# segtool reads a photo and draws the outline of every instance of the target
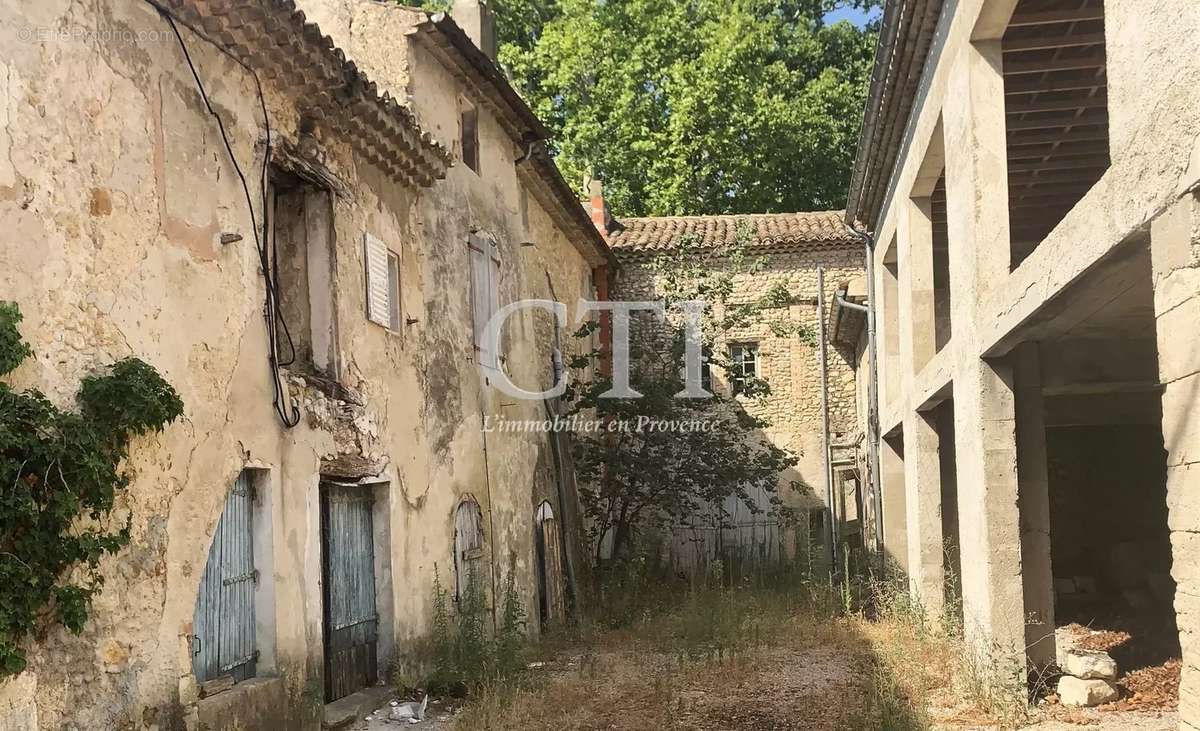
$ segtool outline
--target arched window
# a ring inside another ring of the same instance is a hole
[[[482,580],[482,571],[484,548],[481,507],[472,495],[464,495],[456,510],[454,542],[455,592],[454,597],[455,601],[461,600],[471,583]]]

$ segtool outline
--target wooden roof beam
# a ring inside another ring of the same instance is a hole
[[[1030,113],[1065,111],[1072,111],[1082,109],[1089,109],[1106,108],[1108,102],[1106,93],[1087,98],[1057,99],[1053,100],[1024,102],[1010,102],[1006,104],[1006,114],[1011,115]]]
[[[1098,168],[1102,169],[1111,164],[1107,155],[1090,155],[1085,157],[1071,158],[1064,158],[1052,153],[1048,155],[1044,154],[1040,157],[1048,156],[1052,159],[1044,161],[1038,160],[1015,162],[1010,159],[1008,167],[1010,174],[1016,172],[1048,171],[1059,170],[1082,170]]]
[[[1027,74],[1104,68],[1106,64],[1106,58],[1104,53],[1094,53],[1076,57],[1023,60],[1005,60],[1003,73],[1005,77]]]
[[[1076,9],[1019,13],[1014,14],[1009,21],[1008,28],[1030,27],[1086,21],[1104,20],[1104,12],[1103,7],[1085,7]]]
[[[1007,125],[1008,132],[1033,131],[1051,129],[1062,129],[1083,126],[1106,125],[1108,121],[1107,111],[1103,112],[1096,112],[1080,115],[1073,114],[1067,115],[1061,115],[1045,118],[1010,120]]]
[[[1064,35],[1011,39],[1003,40],[1003,53],[1011,53],[1062,48],[1101,45],[1105,43],[1104,33],[1071,33]]]
[[[1015,147],[1020,147],[1058,143],[1067,144],[1082,142],[1104,142],[1107,150],[1108,133],[1106,129],[1097,130],[1089,129],[1072,129],[1068,131],[1039,132],[1021,131],[1014,131],[1009,129],[1008,146],[1010,150]]]

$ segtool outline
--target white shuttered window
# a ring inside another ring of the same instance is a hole
[[[388,249],[385,243],[367,232],[364,236],[364,254],[367,301],[367,316],[370,321],[392,330],[399,330],[400,314],[399,256]]]

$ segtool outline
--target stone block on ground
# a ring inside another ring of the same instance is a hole
[[[1065,664],[1061,664],[1061,669],[1068,675],[1085,680],[1094,679],[1115,680],[1118,668],[1112,657],[1105,652],[1085,650],[1075,648],[1065,652]]]
[[[1114,701],[1119,697],[1119,693],[1115,687],[1106,680],[1098,679],[1082,679],[1071,676],[1064,676],[1059,680],[1058,693],[1061,703],[1066,706],[1083,707],[1091,707]]]

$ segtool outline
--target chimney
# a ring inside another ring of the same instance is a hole
[[[592,221],[603,237],[607,238],[611,218],[603,194],[603,180],[594,179],[589,181],[587,185],[590,199],[590,213]]]
[[[454,0],[450,12],[451,17],[480,50],[494,61],[497,55],[497,42],[494,15],[485,0]]]

